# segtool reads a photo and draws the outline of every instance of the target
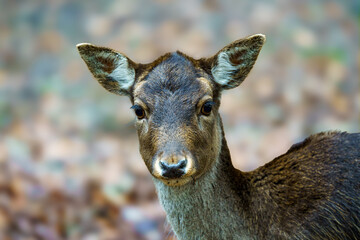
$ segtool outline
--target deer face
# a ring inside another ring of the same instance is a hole
[[[221,91],[238,86],[244,79],[252,67],[265,40],[264,35],[256,35],[237,41],[225,47],[211,58],[195,60],[179,52],[166,54],[148,65],[136,64],[124,55],[110,49],[87,44],[79,44],[78,48],[81,56],[94,76],[105,89],[116,94],[129,96],[133,104],[132,108],[136,116],[136,126],[140,144],[140,152],[145,163],[151,174],[170,186],[179,186],[199,178],[213,167],[220,154],[222,138],[221,121],[218,113]]]
[[[134,87],[134,109],[137,116],[136,125],[140,142],[140,152],[148,168],[152,175],[162,180],[169,185],[180,185],[197,178],[211,166],[213,161],[219,153],[221,134],[218,121],[219,92],[212,81],[210,76],[180,53],[174,53],[168,55],[160,64],[156,66],[142,79],[137,82]]]

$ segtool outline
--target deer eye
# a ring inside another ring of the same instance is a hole
[[[211,101],[208,101],[204,103],[201,109],[201,113],[204,115],[209,116],[212,110],[212,107],[215,103]]]
[[[134,111],[138,119],[143,119],[145,116],[145,112],[142,107],[138,105],[135,105],[130,108],[135,110]]]

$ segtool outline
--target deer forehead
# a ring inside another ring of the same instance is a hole
[[[178,53],[173,53],[167,58],[140,77],[134,87],[134,100],[139,100],[151,106],[154,106],[158,104],[163,104],[166,102],[170,102],[193,105],[198,103],[203,96],[213,96],[213,91],[214,87],[208,75],[200,68],[194,65],[192,61],[183,56]]]

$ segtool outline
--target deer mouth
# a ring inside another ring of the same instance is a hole
[[[186,184],[191,184],[191,183],[195,184],[195,178],[192,176],[188,177],[184,177],[176,179],[171,179],[161,178],[157,178],[166,185],[171,187],[175,187],[182,186]]]

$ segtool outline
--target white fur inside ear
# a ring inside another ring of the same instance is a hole
[[[218,63],[215,68],[212,69],[212,73],[216,82],[221,85],[226,85],[231,79],[232,74],[231,74],[235,69],[236,71],[236,67],[231,64],[229,60],[229,56],[226,53],[222,52],[221,52],[218,57]]]
[[[232,80],[234,72],[241,67],[242,64],[238,65],[232,65],[230,59],[229,61],[229,56],[234,53],[242,50],[246,48],[238,47],[234,47],[228,51],[219,53],[218,57],[217,64],[212,70],[212,73],[216,82],[221,85],[226,85]]]
[[[119,83],[119,87],[124,90],[128,91],[134,83],[135,79],[135,70],[129,66],[127,58],[123,56],[120,54],[118,54],[118,60],[116,63],[116,67],[108,76]]]

